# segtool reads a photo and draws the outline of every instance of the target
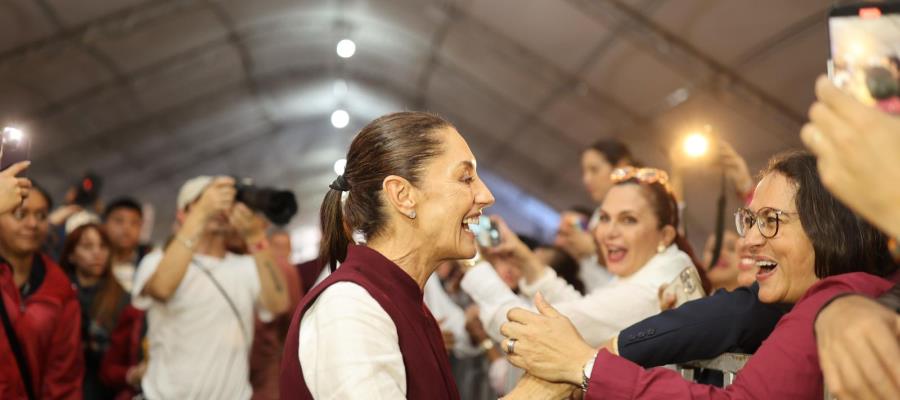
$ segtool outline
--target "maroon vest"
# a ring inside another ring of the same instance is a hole
[[[360,285],[375,299],[391,318],[397,330],[400,349],[405,368],[408,399],[459,399],[457,387],[451,372],[441,333],[436,321],[424,304],[422,291],[414,280],[394,263],[370,248],[363,246],[351,245],[344,263],[325,280],[305,295],[295,313],[285,343],[281,374],[281,399],[313,399],[304,380],[298,354],[300,322],[305,312],[325,289],[337,282],[347,281]],[[360,336],[369,332],[358,332]]]

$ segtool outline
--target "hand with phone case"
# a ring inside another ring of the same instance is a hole
[[[562,213],[561,220],[557,236],[554,241],[555,245],[560,247],[577,260],[596,254],[596,244],[592,235],[586,228],[586,224],[582,216],[576,213],[566,211]]]
[[[686,302],[698,299],[705,296],[698,270],[693,266],[687,266],[673,281],[661,288],[660,299],[660,306],[663,311],[667,309],[676,308]]]
[[[493,224],[499,234],[499,243],[491,247],[481,247],[482,254],[489,262],[493,259],[502,258],[516,265],[521,271],[527,282],[533,282],[539,278],[543,272],[545,266],[537,257],[519,238],[508,226],[501,217],[495,215],[490,217]]]
[[[900,237],[900,205],[896,202],[900,195],[900,159],[900,118],[867,106],[838,88],[823,76],[816,82],[816,94],[819,100],[809,109],[810,121],[800,133],[805,144],[818,158],[818,166],[824,185],[838,198],[874,225],[895,237]]]
[[[17,176],[30,166],[30,161],[23,161],[12,165],[8,168],[0,172],[0,213],[4,213],[12,211],[21,204],[23,200],[27,197],[32,185],[30,180],[26,178]]]

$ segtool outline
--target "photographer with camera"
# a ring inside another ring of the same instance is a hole
[[[251,398],[252,391],[249,380],[248,352],[253,339],[254,311],[265,322],[288,310],[289,298],[286,282],[271,253],[264,229],[266,223],[244,204],[236,201],[237,190],[233,178],[203,176],[189,180],[182,186],[177,199],[179,228],[165,249],[146,255],[138,269],[134,284],[134,305],[148,312],[149,364],[141,385],[144,393],[148,398]],[[245,256],[229,252],[226,244],[238,234],[251,255]]]

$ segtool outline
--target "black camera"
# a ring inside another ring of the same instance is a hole
[[[84,208],[92,207],[98,200],[103,183],[102,178],[93,172],[88,172],[74,185],[75,189],[75,195],[73,203]]]
[[[263,213],[269,221],[276,225],[281,226],[286,225],[298,211],[298,207],[294,193],[290,191],[271,188],[259,187],[246,184],[236,184],[237,193],[234,200],[244,204],[251,209]]]

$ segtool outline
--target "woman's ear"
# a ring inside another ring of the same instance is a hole
[[[664,242],[668,245],[673,244],[677,236],[677,232],[675,228],[671,225],[667,225],[662,228],[662,233]]]
[[[400,213],[410,218],[415,218],[415,208],[416,204],[414,187],[407,179],[393,175],[388,175],[383,182],[383,190],[388,203],[391,207]]]

